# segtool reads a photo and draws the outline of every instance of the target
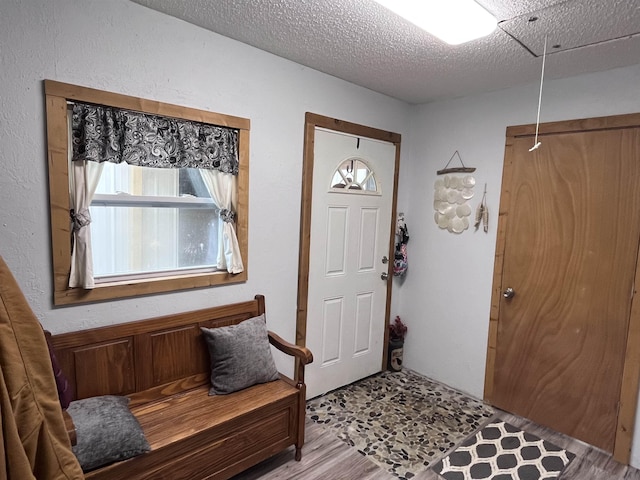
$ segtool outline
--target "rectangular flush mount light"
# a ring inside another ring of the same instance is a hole
[[[473,0],[374,0],[378,3],[447,43],[453,45],[458,45],[488,35],[495,30],[497,22],[495,17]]]

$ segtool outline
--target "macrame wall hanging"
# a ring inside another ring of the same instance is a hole
[[[445,229],[451,233],[459,234],[469,228],[469,217],[472,211],[469,201],[474,195],[475,178],[471,174],[477,169],[470,167],[466,167],[463,162],[458,151],[456,150],[443,169],[437,171],[437,175],[444,175],[435,181],[434,190],[434,218],[436,223],[441,229]],[[462,167],[448,167],[456,155]],[[456,173],[467,175],[452,175]]]

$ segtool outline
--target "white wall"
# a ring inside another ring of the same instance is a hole
[[[78,0],[1,0],[0,13],[0,251],[41,322],[54,334],[250,299],[258,292],[266,295],[269,327],[292,342],[295,338],[300,203],[302,170],[304,114],[309,111],[404,134],[410,106],[401,102],[310,69],[164,15],[128,1]],[[81,306],[57,308],[52,307],[52,281],[43,78],[239,116],[251,118],[250,177],[249,280],[245,284],[197,290]]]
[[[404,154],[412,160],[404,163],[402,188],[407,192],[406,204],[399,206],[405,211],[411,237],[408,246],[410,267],[405,280],[395,293],[402,317],[408,325],[409,332],[405,347],[405,365],[432,378],[482,398],[484,377],[496,232],[506,126],[535,123],[539,85],[530,85],[496,92],[414,107],[411,117],[411,129]],[[551,121],[640,112],[640,65],[626,68],[545,83],[541,121]],[[471,229],[457,236],[439,229],[433,219],[433,184],[437,177],[436,171],[444,166],[456,149],[466,165],[476,167],[477,184],[472,204],[474,213],[486,181],[490,221],[489,234]],[[634,465],[640,465],[640,444],[633,451]]]
[[[266,295],[269,326],[289,340],[294,340],[304,111],[310,111],[403,134],[398,210],[405,212],[410,231],[409,255],[410,269],[404,282],[395,280],[393,315],[400,314],[410,328],[405,350],[405,365],[478,397],[482,397],[495,238],[506,125],[534,122],[538,90],[537,85],[414,107],[282,59],[123,0],[1,0],[0,9],[0,252],[13,272],[34,311],[45,327],[58,333],[234,302],[261,293]],[[251,122],[249,281],[241,285],[205,289],[73,307],[53,308],[43,94],[41,81],[45,78],[250,118]],[[640,66],[546,83],[542,120],[548,121],[640,111]],[[456,149],[467,164],[478,168],[475,206],[485,181],[488,186],[488,203],[492,214],[489,233],[467,231],[457,236],[439,230],[433,221],[433,184],[436,170],[442,168]],[[635,448],[633,464],[640,465],[640,448]]]

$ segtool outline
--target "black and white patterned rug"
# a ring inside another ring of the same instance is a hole
[[[555,480],[576,455],[498,419],[489,424],[461,444],[456,450],[434,465],[433,470],[447,480],[475,480],[479,479],[496,480]]]

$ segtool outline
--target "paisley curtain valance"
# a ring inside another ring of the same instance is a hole
[[[72,126],[73,161],[111,162],[116,163],[125,162],[131,165],[159,168],[195,168],[220,171],[234,175],[238,175],[238,129],[229,128],[186,120],[143,113],[112,107],[81,103],[77,103],[73,105]]]

